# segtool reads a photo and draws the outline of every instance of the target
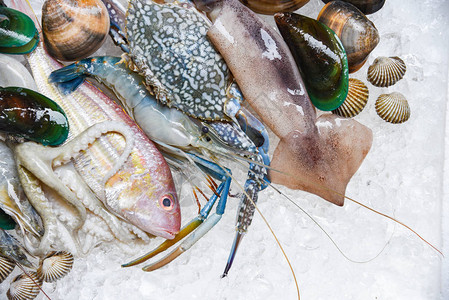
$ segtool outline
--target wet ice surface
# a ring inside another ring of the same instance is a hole
[[[372,129],[374,136],[373,147],[359,170],[348,185],[347,195],[382,212],[395,217],[411,227],[437,247],[442,248],[441,217],[443,194],[443,172],[448,63],[447,56],[449,37],[447,33],[449,2],[442,0],[423,1],[413,0],[406,1],[388,0],[381,11],[369,16],[379,30],[381,40],[364,67],[352,76],[366,82],[371,92],[368,105],[356,119]],[[349,201],[341,209],[309,193],[281,188],[282,192],[300,206],[320,224],[350,259],[367,263],[354,263],[344,257],[321,230],[300,210],[270,188],[260,194],[258,205],[277,235],[295,271],[302,299],[441,299],[441,267],[443,259],[408,230]],[[220,279],[234,235],[234,224],[238,199],[229,198],[227,212],[220,223],[189,251],[166,267],[151,273],[143,273],[138,266],[122,270],[120,265],[153,248],[161,242],[159,238],[146,245],[122,245],[115,243],[103,243],[84,258],[76,259],[73,270],[68,276],[54,284],[44,284],[43,288],[52,299],[278,299],[296,299],[296,289],[291,272],[272,235],[257,213],[248,233],[245,237],[228,278]],[[407,64],[407,72],[403,80],[388,88],[376,88],[366,81],[366,70],[377,56],[400,56]],[[402,92],[408,98],[412,113],[409,121],[401,125],[388,124],[379,118],[374,109],[375,101],[380,93]],[[196,208],[190,197],[189,186],[183,185],[182,204],[184,223],[195,215]],[[299,13],[316,18],[323,4],[320,0],[311,0]],[[243,183],[246,172],[242,169],[233,171]],[[0,285],[0,296],[5,294],[10,278]],[[41,293],[37,299],[45,299]]]

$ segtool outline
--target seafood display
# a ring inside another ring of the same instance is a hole
[[[354,6],[352,4],[341,1],[331,1],[323,7],[318,16],[318,20],[326,25],[335,32],[342,42],[348,58],[349,70],[350,73],[355,72],[361,68],[367,60],[368,56],[378,44],[380,39],[379,34],[374,24],[359,10]]]
[[[395,124],[402,123],[406,121],[410,118],[410,108],[407,100],[403,94],[396,92],[389,94],[384,94],[380,95],[376,101],[375,106],[376,111],[379,116],[386,121]]]
[[[371,17],[380,30],[364,15],[380,10],[386,1],[264,0],[45,0],[40,12],[40,0],[30,2],[41,18],[36,18],[26,0],[0,0],[0,36],[14,19],[10,32],[26,34],[21,45],[0,46],[15,54],[27,53],[24,57],[0,55],[0,267],[0,298],[32,300],[40,297],[72,299],[91,296],[100,299],[133,297],[162,299],[181,296],[211,298],[276,298],[280,289],[287,292],[286,299],[328,298],[332,294],[314,290],[314,267],[325,268],[338,279],[342,256],[350,262],[367,262],[365,270],[380,272],[369,262],[391,246],[387,255],[406,260],[426,244],[409,239],[404,243],[404,226],[441,254],[435,236],[419,227],[418,218],[393,217],[392,211],[425,198],[426,214],[436,209],[420,189],[439,180],[419,182],[411,175],[421,170],[428,159],[413,161],[420,154],[408,145],[419,142],[425,131],[429,147],[437,146],[425,126],[409,117],[415,101],[402,95],[418,95],[410,80],[420,81],[420,57],[409,56],[402,40],[392,46],[383,43],[373,54],[392,53],[399,56],[378,57],[371,66],[363,65],[385,31],[381,12]],[[411,293],[388,272],[381,273],[380,281],[371,275],[361,276],[360,265],[347,267],[367,288],[362,293],[350,291],[358,298],[385,298],[384,290],[401,290],[408,299],[419,287],[415,280]],[[419,262],[421,273],[428,275],[437,264],[429,250],[426,266]],[[385,92],[379,90],[403,79],[407,64],[409,77],[371,103],[367,99]],[[230,279],[218,279],[217,268],[231,246],[223,276]],[[401,267],[410,275],[416,268],[411,263],[392,266],[398,275]],[[436,101],[413,116],[418,119],[436,107]],[[361,251],[348,248],[354,238],[360,240]],[[412,162],[394,170],[392,166],[402,158]],[[347,287],[336,287],[335,298],[355,284],[349,282]],[[235,226],[230,225],[229,209],[237,212]],[[142,268],[118,269],[137,265],[150,259],[150,263]],[[279,247],[266,247],[274,242],[265,229],[269,228]],[[438,199],[438,186],[431,189],[432,199]],[[360,75],[349,79],[349,73],[361,69]],[[373,211],[384,217],[379,221],[370,216]],[[253,233],[246,235],[256,213]],[[361,81],[364,73],[374,88]],[[424,172],[431,179],[432,164]],[[217,283],[232,286],[216,290]],[[288,265],[279,263],[281,252]],[[322,241],[320,229],[330,240]],[[398,228],[383,223],[393,220]],[[298,207],[306,216],[298,215]],[[188,255],[181,255],[194,246]]]
[[[275,20],[280,31],[283,37],[290,49],[294,57],[299,69],[309,96],[315,107],[322,110],[328,111],[336,109],[344,102],[348,92],[348,80],[349,76],[347,59],[344,48],[339,39],[332,30],[325,25],[313,19],[293,13],[275,14]]]
[[[42,28],[44,45],[48,53],[54,58],[64,61],[71,61],[81,59],[87,57],[100,48],[108,35],[110,22],[108,13],[103,3],[99,0],[84,0],[80,1],[64,0],[46,0],[42,8]]]
[[[28,53],[34,50],[39,41],[39,36],[36,28],[32,20],[26,15],[19,11],[6,7],[2,7],[0,4],[0,53],[17,54],[21,54]]]
[[[402,59],[398,57],[378,57],[368,69],[368,73],[367,78],[369,82],[378,87],[387,87],[393,85],[398,81],[402,79],[406,71],[406,66]]]

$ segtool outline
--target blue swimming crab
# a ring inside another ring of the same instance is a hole
[[[198,11],[190,1],[177,1],[173,3],[159,4],[153,1],[131,0],[126,13],[126,23],[120,16],[120,12],[111,0],[103,1],[111,14],[112,26],[111,35],[126,53],[122,56],[124,61],[129,68],[143,76],[147,89],[162,103],[169,107],[173,107],[198,120],[209,130],[219,137],[223,143],[232,148],[246,151],[246,156],[250,161],[250,168],[239,208],[237,224],[237,233],[224,274],[229,270],[239,243],[251,221],[255,210],[254,203],[257,199],[258,192],[266,187],[269,181],[265,165],[269,165],[268,148],[268,134],[262,123],[241,107],[243,97],[234,81],[226,63],[211,43],[206,35],[211,23],[204,14]],[[227,182],[231,177],[231,173],[213,162],[205,162],[197,157],[196,164],[201,164],[202,169],[206,168],[209,174],[219,172],[218,179]],[[217,215],[223,215],[230,182],[225,184],[220,200],[223,204],[217,204]],[[200,218],[207,219],[203,227],[209,228],[196,235],[201,237],[220,220],[208,216],[209,212]],[[248,145],[247,140],[236,134],[236,130],[249,138],[252,142]],[[124,34],[121,34],[121,25],[125,27]],[[174,257],[162,260],[167,262]]]

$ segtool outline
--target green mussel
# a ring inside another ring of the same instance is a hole
[[[0,210],[0,227],[1,229],[10,230],[14,229],[16,224],[12,218],[1,209]]]
[[[46,145],[54,146],[59,145],[65,141],[69,132],[69,127],[67,118],[63,110],[54,102],[48,98],[34,91],[28,89],[17,87],[9,87],[5,88],[0,88],[0,130],[10,134],[19,136]]]
[[[339,107],[344,101],[348,92],[348,84],[349,78],[348,63],[345,51],[342,44],[337,36],[330,28],[314,19],[293,13],[279,13],[275,15],[276,23],[283,37],[290,49],[294,57],[302,76],[309,96],[312,102],[317,108],[327,111],[333,110]]]
[[[0,53],[15,54],[25,54],[34,50],[39,42],[39,35],[33,21],[26,15],[16,10],[9,8],[0,6]]]

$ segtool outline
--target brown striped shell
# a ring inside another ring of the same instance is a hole
[[[0,283],[4,281],[10,274],[14,269],[15,265],[15,262],[5,257],[1,256],[0,257]]]
[[[66,61],[73,61],[88,57],[101,47],[108,34],[110,21],[108,13],[106,8],[102,1],[96,0],[46,0],[42,8],[42,24],[44,43],[46,49],[51,56],[59,60]]]
[[[352,4],[340,1],[331,1],[323,7],[318,16],[318,20],[326,25],[336,33],[340,39],[346,51],[349,67],[349,72],[352,73],[361,68],[366,61],[368,56],[377,45],[379,42],[379,34],[373,23],[359,10],[354,6]]]
[[[349,85],[348,94],[345,100],[342,105],[338,108],[332,111],[335,114],[343,117],[350,118],[355,116],[359,114],[363,110],[367,103],[369,96],[369,91],[367,87],[363,82],[359,80],[354,78],[349,78]]]
[[[357,7],[357,8],[365,14],[371,14],[379,10],[384,6],[385,0],[342,0],[342,1],[350,3]],[[325,3],[327,3],[331,0],[321,0]]]
[[[18,275],[10,284],[10,288],[7,292],[7,298],[10,300],[31,300],[36,298],[40,291],[39,287],[43,286],[42,285],[42,281],[38,279],[37,272],[28,272],[29,277],[25,274]]]
[[[407,100],[403,94],[396,92],[389,94],[384,94],[380,95],[375,104],[375,108],[378,115],[383,119],[388,122],[396,124],[405,122],[409,119],[410,115],[410,108]]]
[[[311,0],[240,0],[243,4],[247,6],[254,11],[258,13],[263,14],[272,15],[278,12],[291,12],[296,10],[308,3]]]
[[[37,274],[39,278],[46,282],[53,282],[63,277],[69,273],[72,268],[74,259],[72,254],[66,251],[61,251],[57,252],[53,252],[48,255],[40,261],[39,267],[37,271]]]
[[[378,57],[368,69],[367,78],[369,82],[378,87],[387,87],[393,85],[398,81],[403,78],[406,71],[406,66],[403,60],[398,57]]]

